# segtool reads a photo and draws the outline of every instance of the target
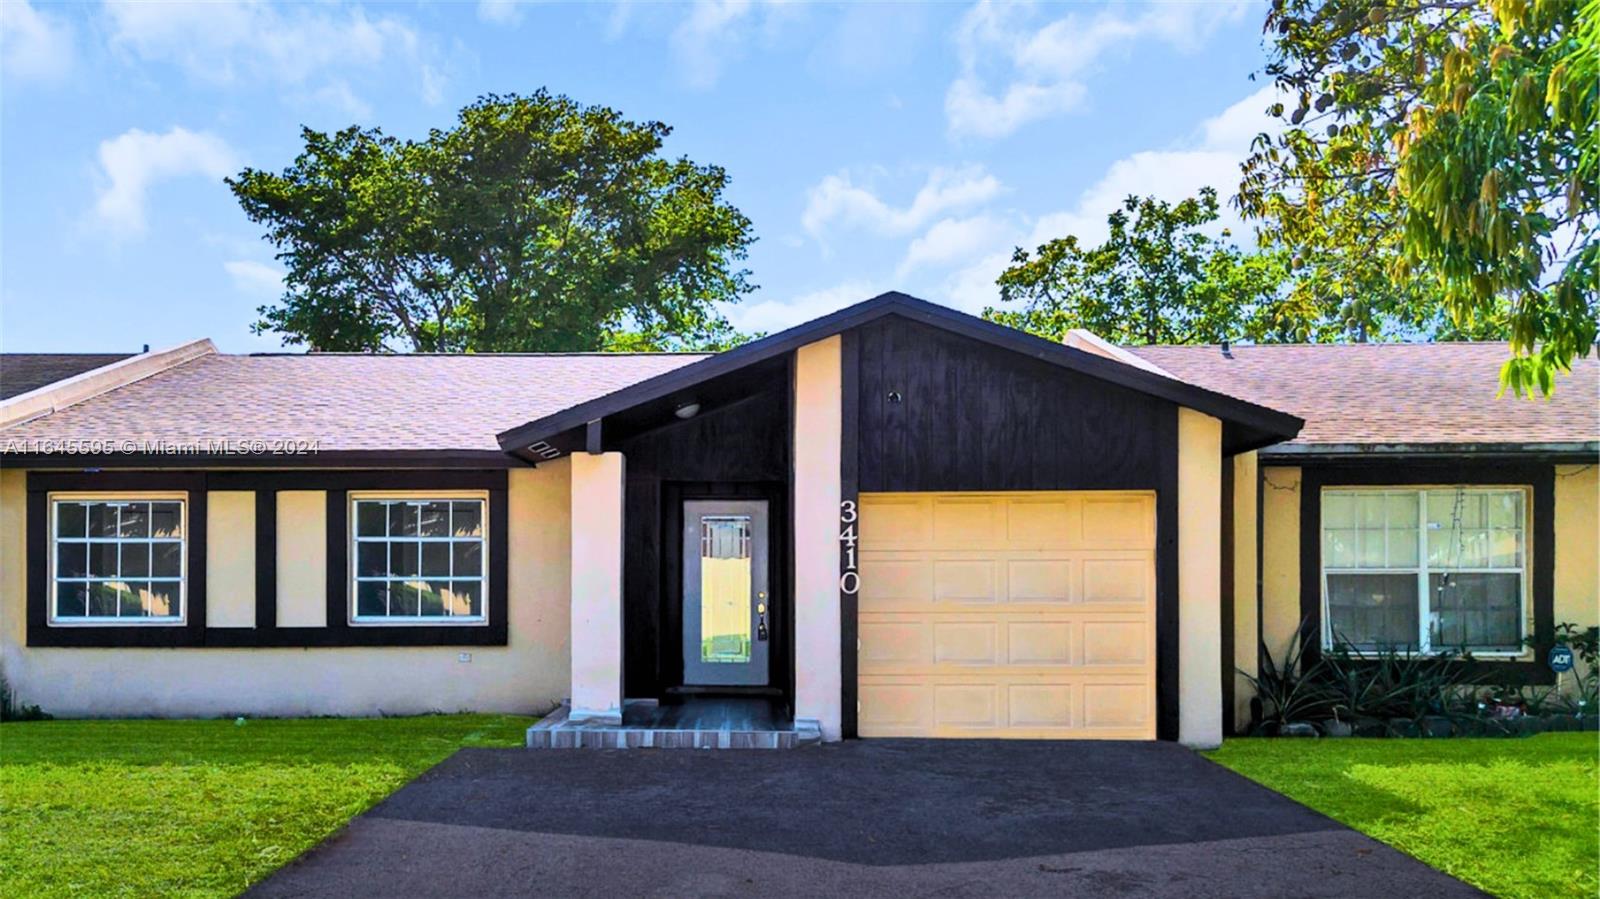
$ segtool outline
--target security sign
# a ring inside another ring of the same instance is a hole
[[[1559,673],[1570,671],[1574,666],[1574,653],[1570,647],[1563,645],[1555,645],[1548,654],[1548,664],[1552,671]]]

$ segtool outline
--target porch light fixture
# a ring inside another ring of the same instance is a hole
[[[699,412],[701,407],[699,403],[691,401],[677,406],[674,413],[677,418],[685,420],[692,418]]]

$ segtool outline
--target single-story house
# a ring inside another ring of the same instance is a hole
[[[467,710],[539,713],[568,702],[572,721],[615,722],[629,700],[677,702],[708,696],[758,697],[830,739],[883,736],[1163,739],[1208,746],[1248,721],[1248,684],[1262,640],[1276,651],[1305,622],[1326,641],[1471,647],[1492,680],[1550,681],[1543,659],[1558,621],[1599,621],[1600,361],[1583,359],[1550,400],[1495,399],[1504,344],[1116,348],[1081,332],[1058,344],[893,292],[720,354],[220,355],[207,341],[129,357],[8,398],[0,410],[0,668],[18,699],[65,716],[359,715]]]

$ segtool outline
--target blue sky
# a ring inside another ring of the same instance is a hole
[[[220,180],[245,166],[278,169],[292,161],[302,125],[327,130],[360,123],[408,138],[451,123],[456,109],[482,94],[551,90],[674,126],[667,151],[726,167],[734,178],[729,198],[752,219],[759,240],[748,259],[758,290],[727,313],[743,329],[775,330],[892,288],[974,312],[995,299],[994,279],[1015,247],[1066,234],[1103,235],[1105,214],[1129,192],[1179,199],[1210,183],[1229,196],[1251,138],[1267,126],[1268,92],[1247,77],[1262,65],[1260,3],[824,5],[744,3],[580,5],[485,2],[402,4],[142,3],[62,4],[8,0],[0,8],[0,346],[9,351],[131,350],[211,336],[225,352],[275,349],[277,337],[249,333],[256,307],[279,294],[278,265]]]

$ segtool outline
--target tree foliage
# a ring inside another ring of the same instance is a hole
[[[1021,304],[1021,308],[989,308],[984,317],[1059,341],[1069,329],[1084,328],[1118,344],[1199,343],[1246,339],[1264,341],[1327,339],[1339,330],[1319,310],[1304,308],[1280,289],[1286,277],[1286,256],[1280,252],[1245,252],[1231,242],[1225,229],[1216,237],[1209,230],[1220,214],[1216,191],[1207,187],[1196,197],[1173,204],[1151,197],[1129,197],[1108,216],[1108,238],[1097,246],[1085,247],[1075,234],[1051,240],[1034,250],[1016,249],[1011,265],[998,279],[1003,303]]]
[[[262,224],[287,268],[284,295],[276,304],[262,307],[256,330],[280,332],[288,342],[326,350],[367,351],[404,348],[426,351],[578,351],[623,346],[636,349],[724,345],[738,340],[716,305],[736,301],[751,288],[740,264],[753,237],[749,220],[722,197],[730,179],[722,169],[660,154],[670,128],[659,122],[631,122],[609,107],[585,106],[542,90],[530,96],[486,96],[460,111],[455,127],[403,141],[374,129],[350,128],[331,134],[304,129],[304,149],[281,174],[248,168],[228,182],[251,221]]]
[[[1600,261],[1596,131],[1600,89],[1596,63],[1598,0],[1400,0],[1275,0],[1266,20],[1273,55],[1266,71],[1289,101],[1272,110],[1287,120],[1280,135],[1259,137],[1245,165],[1239,203],[1246,215],[1261,218],[1263,240],[1290,248],[1297,270],[1295,290],[1334,297],[1353,322],[1375,312],[1443,336],[1509,336],[1513,352],[1501,374],[1505,385],[1519,393],[1552,390],[1555,374],[1594,349]]]

